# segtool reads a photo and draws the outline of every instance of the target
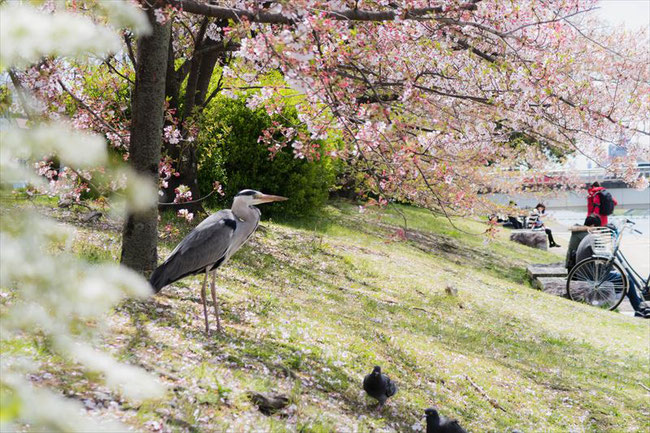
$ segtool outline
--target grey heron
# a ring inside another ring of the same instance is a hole
[[[165,262],[155,269],[150,278],[150,282],[157,293],[164,287],[187,276],[205,273],[201,290],[201,298],[203,305],[206,333],[209,334],[208,314],[206,299],[206,285],[209,273],[212,272],[211,293],[217,325],[217,331],[221,332],[220,314],[216,296],[215,281],[217,268],[224,264],[251,236],[259,224],[261,212],[254,206],[258,204],[288,200],[284,197],[264,194],[255,190],[248,189],[240,191],[235,197],[231,209],[221,210],[211,215],[204,220],[185,237],[175,248]]]

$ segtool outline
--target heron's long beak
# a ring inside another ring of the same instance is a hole
[[[256,197],[256,201],[257,199],[259,203],[267,203],[271,202],[284,201],[288,200],[288,198],[281,196],[273,195],[261,194]]]

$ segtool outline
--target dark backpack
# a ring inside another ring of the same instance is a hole
[[[610,215],[613,213],[615,205],[614,200],[611,194],[607,190],[603,190],[598,193],[600,195],[600,199],[599,214],[602,215]]]

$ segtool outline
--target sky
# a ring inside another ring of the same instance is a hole
[[[641,27],[650,27],[650,0],[602,0],[598,3],[600,8],[597,12],[603,19],[614,25],[622,24],[630,30],[636,30]]]

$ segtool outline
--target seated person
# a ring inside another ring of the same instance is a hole
[[[524,224],[520,221],[519,216],[511,215],[507,215],[508,223],[504,224],[504,227],[509,226],[509,227],[513,227],[515,229],[522,229],[524,228]],[[510,201],[508,205],[516,210],[518,210],[517,205],[514,201]]]
[[[635,311],[635,316],[638,317],[650,318],[650,308],[647,303],[642,300],[639,295],[635,280],[629,271],[628,273],[629,288],[627,295],[631,305]],[[594,255],[594,249],[593,247],[596,235],[588,233],[580,243],[576,251],[576,263],[591,257]],[[607,226],[617,230],[612,225]],[[600,219],[597,220],[600,224]]]
[[[555,242],[552,233],[551,229],[547,228],[544,224],[542,220],[542,216],[545,215],[545,205],[539,202],[536,207],[532,210],[530,214],[530,218],[532,222],[532,230],[544,230],[548,238],[549,242],[549,247],[562,247]]]
[[[577,225],[573,227],[565,260],[565,266],[569,272],[577,262],[576,257],[576,252],[581,242],[589,233],[586,228],[600,226],[600,218],[596,215],[589,215],[582,226]]]
[[[583,237],[578,246],[575,253],[575,262],[576,264],[585,259],[592,257],[594,254],[594,250],[593,246],[595,241],[595,235],[587,232],[587,235]]]
[[[509,215],[508,216],[508,223],[506,223],[508,227],[512,227],[514,229],[523,229],[523,223],[516,217]],[[504,226],[506,226],[505,223]]]

